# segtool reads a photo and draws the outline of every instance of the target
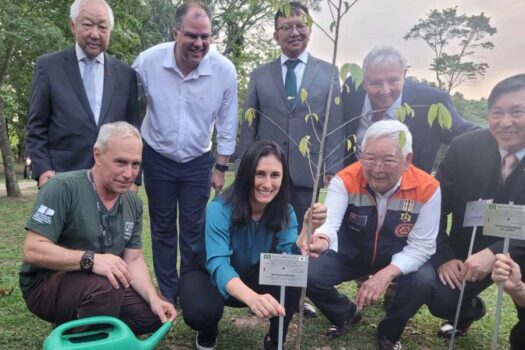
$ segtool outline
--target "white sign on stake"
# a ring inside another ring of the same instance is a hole
[[[264,285],[271,285],[295,287],[306,287],[307,283],[308,265],[308,256],[285,254],[281,254],[261,253],[260,260],[259,284]]]
[[[488,204],[487,206],[484,224],[484,229],[483,234],[485,235],[524,240],[525,238],[525,206],[521,205],[499,204]]]
[[[486,204],[488,201],[479,200],[477,201],[473,201],[467,202],[464,216],[463,227],[479,227],[483,226],[484,222],[484,218],[486,209]]]

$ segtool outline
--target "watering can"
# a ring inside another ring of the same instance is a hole
[[[125,323],[116,318],[108,316],[95,316],[71,321],[63,324],[53,330],[51,334],[45,340],[43,346],[43,350],[93,350],[97,349],[112,350],[147,350],[155,348],[172,326],[172,322],[166,322],[154,333],[148,339],[142,340],[138,340],[133,333]],[[80,327],[89,326],[96,325],[108,326],[100,329],[71,334],[63,334],[73,328]]]

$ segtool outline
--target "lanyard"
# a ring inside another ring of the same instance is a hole
[[[112,215],[108,212],[104,213],[102,207],[96,188],[96,185],[93,178],[92,174],[90,170],[87,171],[87,176],[92,185],[94,192],[96,201],[96,205],[98,214],[101,233],[99,237],[100,244],[102,253],[104,253],[106,249],[113,246],[113,242],[112,235],[110,231],[111,227]],[[120,212],[121,206],[121,197],[119,194],[118,203],[119,207],[117,212]]]

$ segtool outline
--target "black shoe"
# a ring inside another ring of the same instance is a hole
[[[270,337],[269,334],[266,334],[264,338],[264,350],[277,350],[278,348],[278,340],[273,341]],[[283,345],[282,349],[284,350],[284,342]]]
[[[400,341],[393,342],[383,337],[378,340],[378,349],[381,350],[401,350],[403,349],[402,345]]]
[[[467,320],[459,320],[458,323],[454,337],[465,336],[468,330],[474,321],[481,319],[486,313],[486,308],[484,303],[482,299],[478,296],[474,299],[475,307],[479,309],[478,313],[474,317]],[[441,326],[437,333],[438,336],[444,338],[451,338],[454,328],[454,320],[447,320]]]
[[[216,346],[216,336],[211,336],[203,332],[199,331],[196,336],[196,349],[199,350],[215,350]]]
[[[353,311],[349,313],[348,317],[342,325],[332,325],[326,333],[329,338],[336,338],[345,335],[349,330],[351,326],[359,322],[362,318],[362,314],[360,309],[358,309],[356,304],[352,303]]]
[[[317,311],[313,305],[305,301],[304,303],[304,307],[303,312],[304,317],[313,318],[317,317],[318,315]]]

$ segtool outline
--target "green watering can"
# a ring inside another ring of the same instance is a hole
[[[143,350],[154,349],[166,334],[172,326],[172,322],[166,322],[154,333],[149,338],[142,341],[137,339],[133,333],[125,323],[116,318],[108,316],[96,316],[75,320],[65,323],[54,329],[44,342],[43,347],[44,350],[93,350],[97,349],[112,350]],[[89,326],[90,325],[100,325],[109,326],[102,329],[92,330],[84,332],[72,334],[63,334],[67,331],[77,327]]]

